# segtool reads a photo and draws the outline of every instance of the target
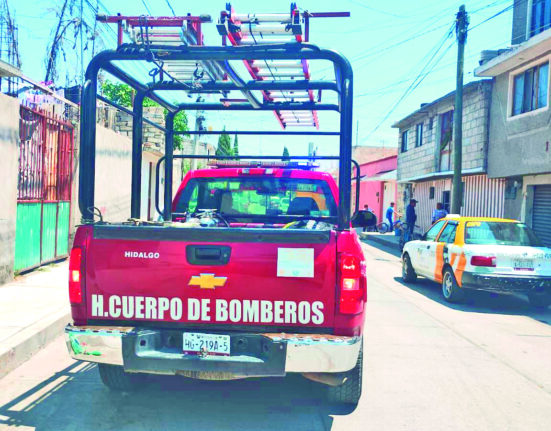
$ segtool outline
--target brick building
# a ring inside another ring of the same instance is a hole
[[[399,129],[399,148],[397,168],[398,190],[397,209],[400,214],[412,197],[418,200],[417,210],[419,230],[425,231],[430,225],[432,212],[440,201],[449,212],[453,171],[454,128],[453,126],[455,91],[422,106],[392,126]],[[463,202],[461,214],[468,216],[503,216],[504,198],[504,181],[500,179],[488,179],[486,174],[487,166],[489,115],[492,86],[492,82],[488,80],[479,80],[464,85],[463,107],[463,152],[462,165],[463,187]]]

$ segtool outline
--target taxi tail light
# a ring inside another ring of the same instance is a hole
[[[489,267],[496,267],[496,257],[494,256],[472,256],[471,258],[471,262],[470,262],[472,266]]]
[[[357,257],[353,255],[344,253],[339,253],[339,278],[338,282],[339,288],[339,311],[343,314],[358,314],[362,312],[365,300],[366,292],[366,281],[364,267],[364,263]]]
[[[83,301],[83,296],[82,279],[84,275],[83,266],[83,250],[79,247],[73,247],[71,251],[69,262],[69,299],[71,304],[81,304]]]

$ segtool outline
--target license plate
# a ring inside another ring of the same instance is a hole
[[[230,355],[230,336],[227,335],[196,333],[183,333],[183,351],[186,353],[197,353],[221,355]]]
[[[534,265],[532,260],[530,259],[515,259],[513,263],[514,263],[514,269],[517,270],[532,270],[534,269]]]

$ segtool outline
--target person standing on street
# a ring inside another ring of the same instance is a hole
[[[405,241],[406,242],[411,240],[413,236],[414,226],[415,228],[415,223],[417,219],[415,208],[417,202],[415,199],[411,199],[409,204],[406,210],[406,219],[407,229],[405,233],[406,234]]]
[[[394,208],[395,204],[394,202],[391,202],[389,207],[388,207],[386,211],[385,216],[389,224],[389,230],[387,231],[391,232],[393,231],[394,223],[394,216],[395,212]]]
[[[433,212],[432,217],[432,222],[433,224],[437,221],[447,216],[448,212],[443,208],[443,204],[439,202],[438,204],[437,202],[436,208]]]

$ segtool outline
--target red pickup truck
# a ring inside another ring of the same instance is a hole
[[[283,376],[287,373],[303,373],[306,377],[329,384],[328,393],[333,401],[356,403],[361,394],[362,340],[366,286],[364,257],[356,234],[352,231],[337,232],[334,227],[337,213],[338,189],[332,176],[327,173],[301,169],[291,163],[287,166],[215,167],[188,172],[176,194],[172,208],[173,222],[156,225],[104,224],[85,225],[78,228],[70,258],[70,277],[69,292],[74,324],[66,328],[68,350],[75,359],[97,362],[102,381],[111,388],[125,389],[137,384],[136,373],[175,374],[204,379],[231,379],[255,376]]]

